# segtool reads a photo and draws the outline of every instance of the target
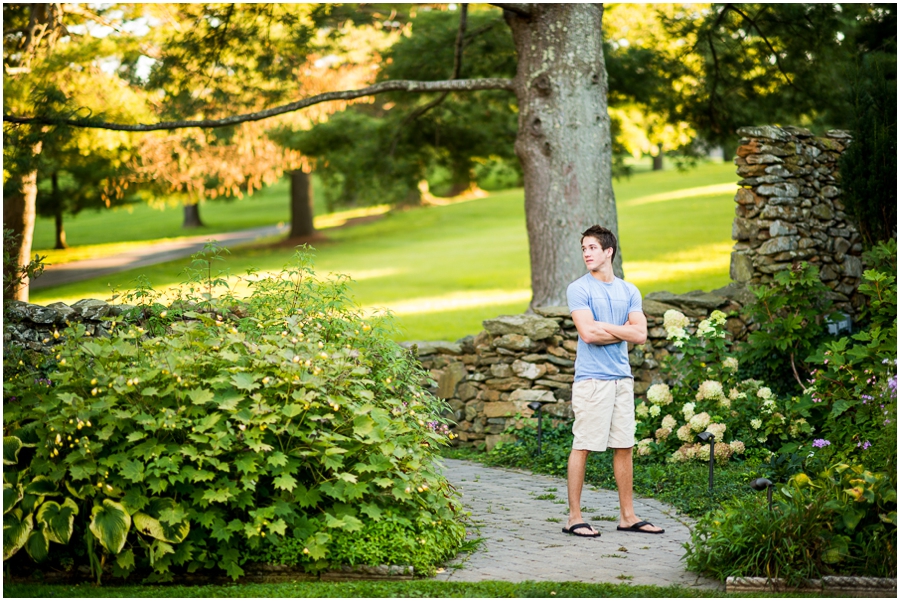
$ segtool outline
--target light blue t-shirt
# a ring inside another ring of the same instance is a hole
[[[604,283],[588,273],[570,284],[567,289],[567,299],[570,312],[589,308],[595,320],[616,325],[624,325],[628,320],[629,313],[642,310],[641,295],[636,286],[617,277],[611,283]],[[579,335],[575,368],[575,382],[588,379],[609,380],[633,377],[628,358],[627,341],[607,345],[587,344]]]

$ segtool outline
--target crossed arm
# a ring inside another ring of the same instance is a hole
[[[647,336],[647,322],[643,311],[635,311],[629,313],[627,322],[623,325],[616,325],[594,320],[591,311],[587,309],[572,311],[572,317],[580,337],[588,344],[605,345],[617,343],[623,341],[639,344],[645,343]]]

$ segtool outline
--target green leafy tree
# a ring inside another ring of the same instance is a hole
[[[855,135],[854,142],[841,154],[840,167],[844,199],[848,212],[854,219],[867,246],[892,238],[896,239],[897,229],[897,84],[896,55],[881,57],[869,57],[863,60],[853,84],[854,104],[852,129]]]
[[[765,123],[788,123],[816,128],[853,126],[851,95],[842,92],[859,58],[872,53],[896,53],[896,6],[874,4],[715,4],[710,5],[675,5],[660,16],[666,31],[681,44],[664,49],[657,62],[665,65],[670,80],[675,83],[667,94],[650,94],[652,106],[676,119],[687,121],[708,141],[733,146],[737,127]]]
[[[470,79],[386,80],[361,89],[321,93],[274,107],[256,108],[290,94],[283,87],[282,59],[297,64],[310,47],[302,44],[321,25],[336,31],[334,20],[353,12],[352,23],[396,23],[374,9],[326,5],[289,9],[277,4],[254,9],[244,5],[195,5],[178,9],[190,26],[163,43],[157,57],[159,74],[155,85],[170,86],[158,114],[174,116],[174,121],[137,125],[25,112],[3,116],[6,124],[87,126],[132,131],[225,127],[286,114],[326,101],[345,101],[385,93],[470,93],[502,89],[516,94],[518,120],[514,147],[522,169],[532,274],[533,306],[562,304],[565,285],[584,270],[575,244],[563,247],[588,225],[599,221],[617,232],[617,218],[612,183],[613,126],[608,115],[607,93],[610,88],[602,36],[603,6],[584,4],[502,4],[503,17],[511,31],[516,54],[515,78],[479,77]],[[663,21],[672,40],[683,40],[658,52],[650,88],[640,100],[671,125],[686,121],[708,142],[727,143],[736,127],[760,120],[839,124],[847,103],[831,92],[845,79],[839,67],[866,50],[857,43],[868,24],[875,37],[886,35],[897,11],[873,5],[676,5]],[[259,32],[276,32],[277,27],[289,28],[275,45]],[[454,50],[453,74],[468,63],[456,61],[461,51]],[[260,84],[258,106],[248,84]],[[465,33],[457,36],[456,50],[464,47]],[[622,253],[617,253],[615,271],[620,274]],[[450,69],[449,61],[439,72],[445,79]],[[642,69],[639,59],[627,64]]]

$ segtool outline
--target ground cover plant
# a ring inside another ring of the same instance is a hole
[[[521,188],[446,206],[431,206],[389,213],[381,220],[325,233],[332,242],[316,243],[315,260],[318,273],[345,273],[353,277],[352,294],[363,307],[390,307],[400,326],[395,339],[454,340],[480,331],[483,319],[524,311],[530,298],[527,243]],[[733,217],[733,165],[709,162],[689,171],[637,172],[633,177],[615,182],[626,274],[646,293],[655,290],[682,292],[696,288],[711,289],[727,284],[730,247],[730,224]],[[182,260],[167,263],[32,293],[32,301],[43,304],[60,300],[70,303],[84,298],[109,298],[110,286],[121,289],[132,287],[138,275],[145,275],[158,291],[181,280]],[[226,266],[235,274],[254,266],[262,271],[277,270],[288,260],[290,250],[270,248],[233,249]],[[254,205],[254,198],[220,206],[221,210]],[[116,230],[115,223],[103,229]]]
[[[250,297],[235,299],[213,273],[220,250],[213,247],[195,257],[192,274],[176,301],[164,306],[146,284],[123,297],[138,305],[123,316],[110,319],[108,336],[96,336],[81,323],[52,335],[62,341],[55,356],[41,356],[16,348],[4,352],[4,568],[31,571],[36,561],[71,569],[88,564],[98,583],[103,575],[123,577],[135,572],[163,582],[175,571],[220,570],[237,579],[247,561],[276,560],[315,572],[340,565],[399,563],[429,574],[440,561],[455,554],[465,535],[458,499],[433,465],[436,451],[449,440],[442,402],[422,389],[429,379],[409,352],[390,341],[385,320],[365,320],[347,299],[347,278],[319,281],[301,252],[291,266],[267,277],[249,276]]]

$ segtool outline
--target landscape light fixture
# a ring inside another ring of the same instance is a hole
[[[766,489],[767,493],[768,508],[771,513],[773,506],[773,494],[772,490],[774,485],[772,481],[766,478],[758,478],[750,482],[750,487],[758,491]]]
[[[536,413],[537,423],[537,445],[538,443],[537,455],[541,455],[542,437],[542,411],[541,411],[543,403],[539,401],[535,401],[528,403],[527,407]]]
[[[712,433],[705,431],[698,434],[697,437],[701,442],[708,442],[710,447],[709,452],[709,491],[712,493],[714,481],[714,465],[715,461],[714,452],[715,437]]]

